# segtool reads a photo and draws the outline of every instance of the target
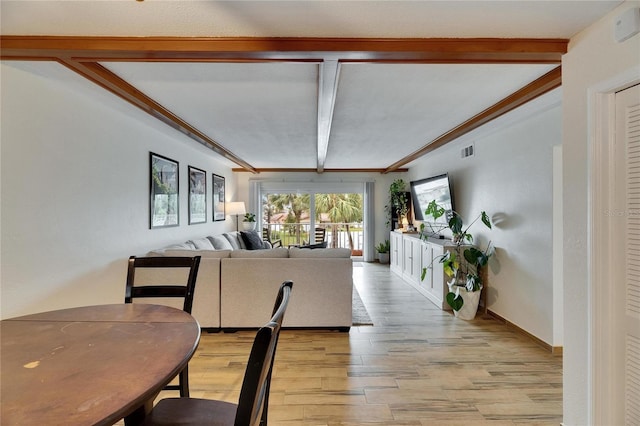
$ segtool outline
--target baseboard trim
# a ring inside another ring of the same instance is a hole
[[[488,309],[486,313],[498,321],[517,331],[519,333],[524,335],[549,352],[555,356],[563,356],[563,346],[552,346],[523,329],[515,324],[507,320],[498,314]]]

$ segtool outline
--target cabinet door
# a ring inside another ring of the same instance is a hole
[[[433,270],[432,269],[433,288],[432,290],[435,296],[440,300],[445,300],[446,293],[448,293],[448,287],[446,283],[448,277],[444,274],[444,270],[443,265],[440,261],[444,253],[444,247],[440,245],[432,244],[432,248]]]
[[[420,282],[422,269],[422,241],[416,238],[411,238],[411,260],[410,275],[412,279],[416,282]]]
[[[420,283],[423,288],[432,293],[434,284],[433,277],[433,245],[423,241],[422,246],[422,251],[421,255],[422,265],[422,269],[426,269],[424,279]]]
[[[448,277],[444,273],[443,265],[440,261],[442,256],[445,252],[445,248],[440,244],[425,242],[424,244],[425,248],[422,260],[423,262],[423,267],[427,268],[425,279],[421,284],[426,292],[426,296],[439,307],[442,309],[450,309],[445,301],[448,291],[448,287],[446,283]]]
[[[391,231],[390,236],[390,269],[398,274],[402,274],[402,235]]]
[[[402,250],[403,254],[402,259],[402,270],[403,276],[411,277],[412,253],[412,238],[402,238]]]
[[[418,284],[420,280],[421,264],[421,240],[414,237],[404,236],[403,241],[403,256],[402,273],[405,280]]]

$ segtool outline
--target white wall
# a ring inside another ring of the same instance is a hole
[[[59,308],[105,303],[117,303],[123,300],[127,258],[167,244],[234,228],[232,219],[213,223],[211,219],[211,173],[226,176],[228,196],[233,196],[234,178],[229,167],[217,160],[209,149],[189,140],[126,103],[57,64],[5,62],[0,67],[2,81],[1,108],[1,311],[2,318]],[[149,230],[149,150],[180,162],[180,227]],[[208,172],[208,223],[189,226],[187,216],[188,164]]]
[[[447,172],[452,179],[455,207],[467,224],[483,210],[492,218],[494,227],[491,231],[479,222],[470,229],[476,242],[484,248],[490,239],[497,249],[490,261],[488,281],[488,305],[489,309],[550,345],[561,346],[562,342],[554,337],[553,310],[552,244],[553,222],[553,147],[561,144],[561,89],[557,90],[483,128],[435,151],[417,162],[409,174],[411,181]],[[461,158],[460,149],[472,142],[476,145],[474,157]]]
[[[589,425],[592,406],[589,379],[592,367],[588,357],[591,336],[589,326],[591,313],[589,295],[590,276],[587,264],[589,250],[590,150],[590,142],[594,136],[590,113],[594,105],[589,102],[589,92],[594,90],[624,74],[633,75],[628,80],[640,81],[640,74],[637,70],[640,63],[640,34],[622,43],[616,43],[613,36],[615,20],[624,10],[640,7],[640,1],[627,1],[593,25],[571,39],[568,52],[563,58],[563,89],[564,93],[563,110],[563,123],[564,141],[563,145],[564,195],[564,303],[565,335],[563,376],[564,392],[564,425]]]

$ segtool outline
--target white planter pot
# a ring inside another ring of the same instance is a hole
[[[454,311],[454,315],[458,318],[465,320],[472,320],[475,318],[478,308],[481,291],[469,292],[465,289],[461,288],[459,292],[464,301],[462,308],[458,311]]]
[[[249,231],[254,230],[256,226],[256,222],[242,222],[243,227],[244,231]]]
[[[380,263],[383,264],[388,264],[390,260],[390,254],[388,253],[378,253],[378,258]]]

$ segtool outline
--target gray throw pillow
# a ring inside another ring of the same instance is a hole
[[[213,246],[216,250],[233,250],[233,246],[231,244],[228,239],[221,235],[214,235],[216,236],[211,236],[207,237],[211,242]]]
[[[193,240],[189,240],[189,242],[193,244],[197,250],[214,250],[214,247],[212,243],[207,237]]]
[[[236,250],[244,248],[240,246],[240,242],[239,239],[241,239],[238,232],[232,231],[234,232],[231,232],[223,233],[223,236],[228,240],[231,245],[233,250]]]
[[[241,231],[240,233],[243,240],[248,251],[249,250],[259,250],[264,248],[263,241],[260,235],[255,231]]]

